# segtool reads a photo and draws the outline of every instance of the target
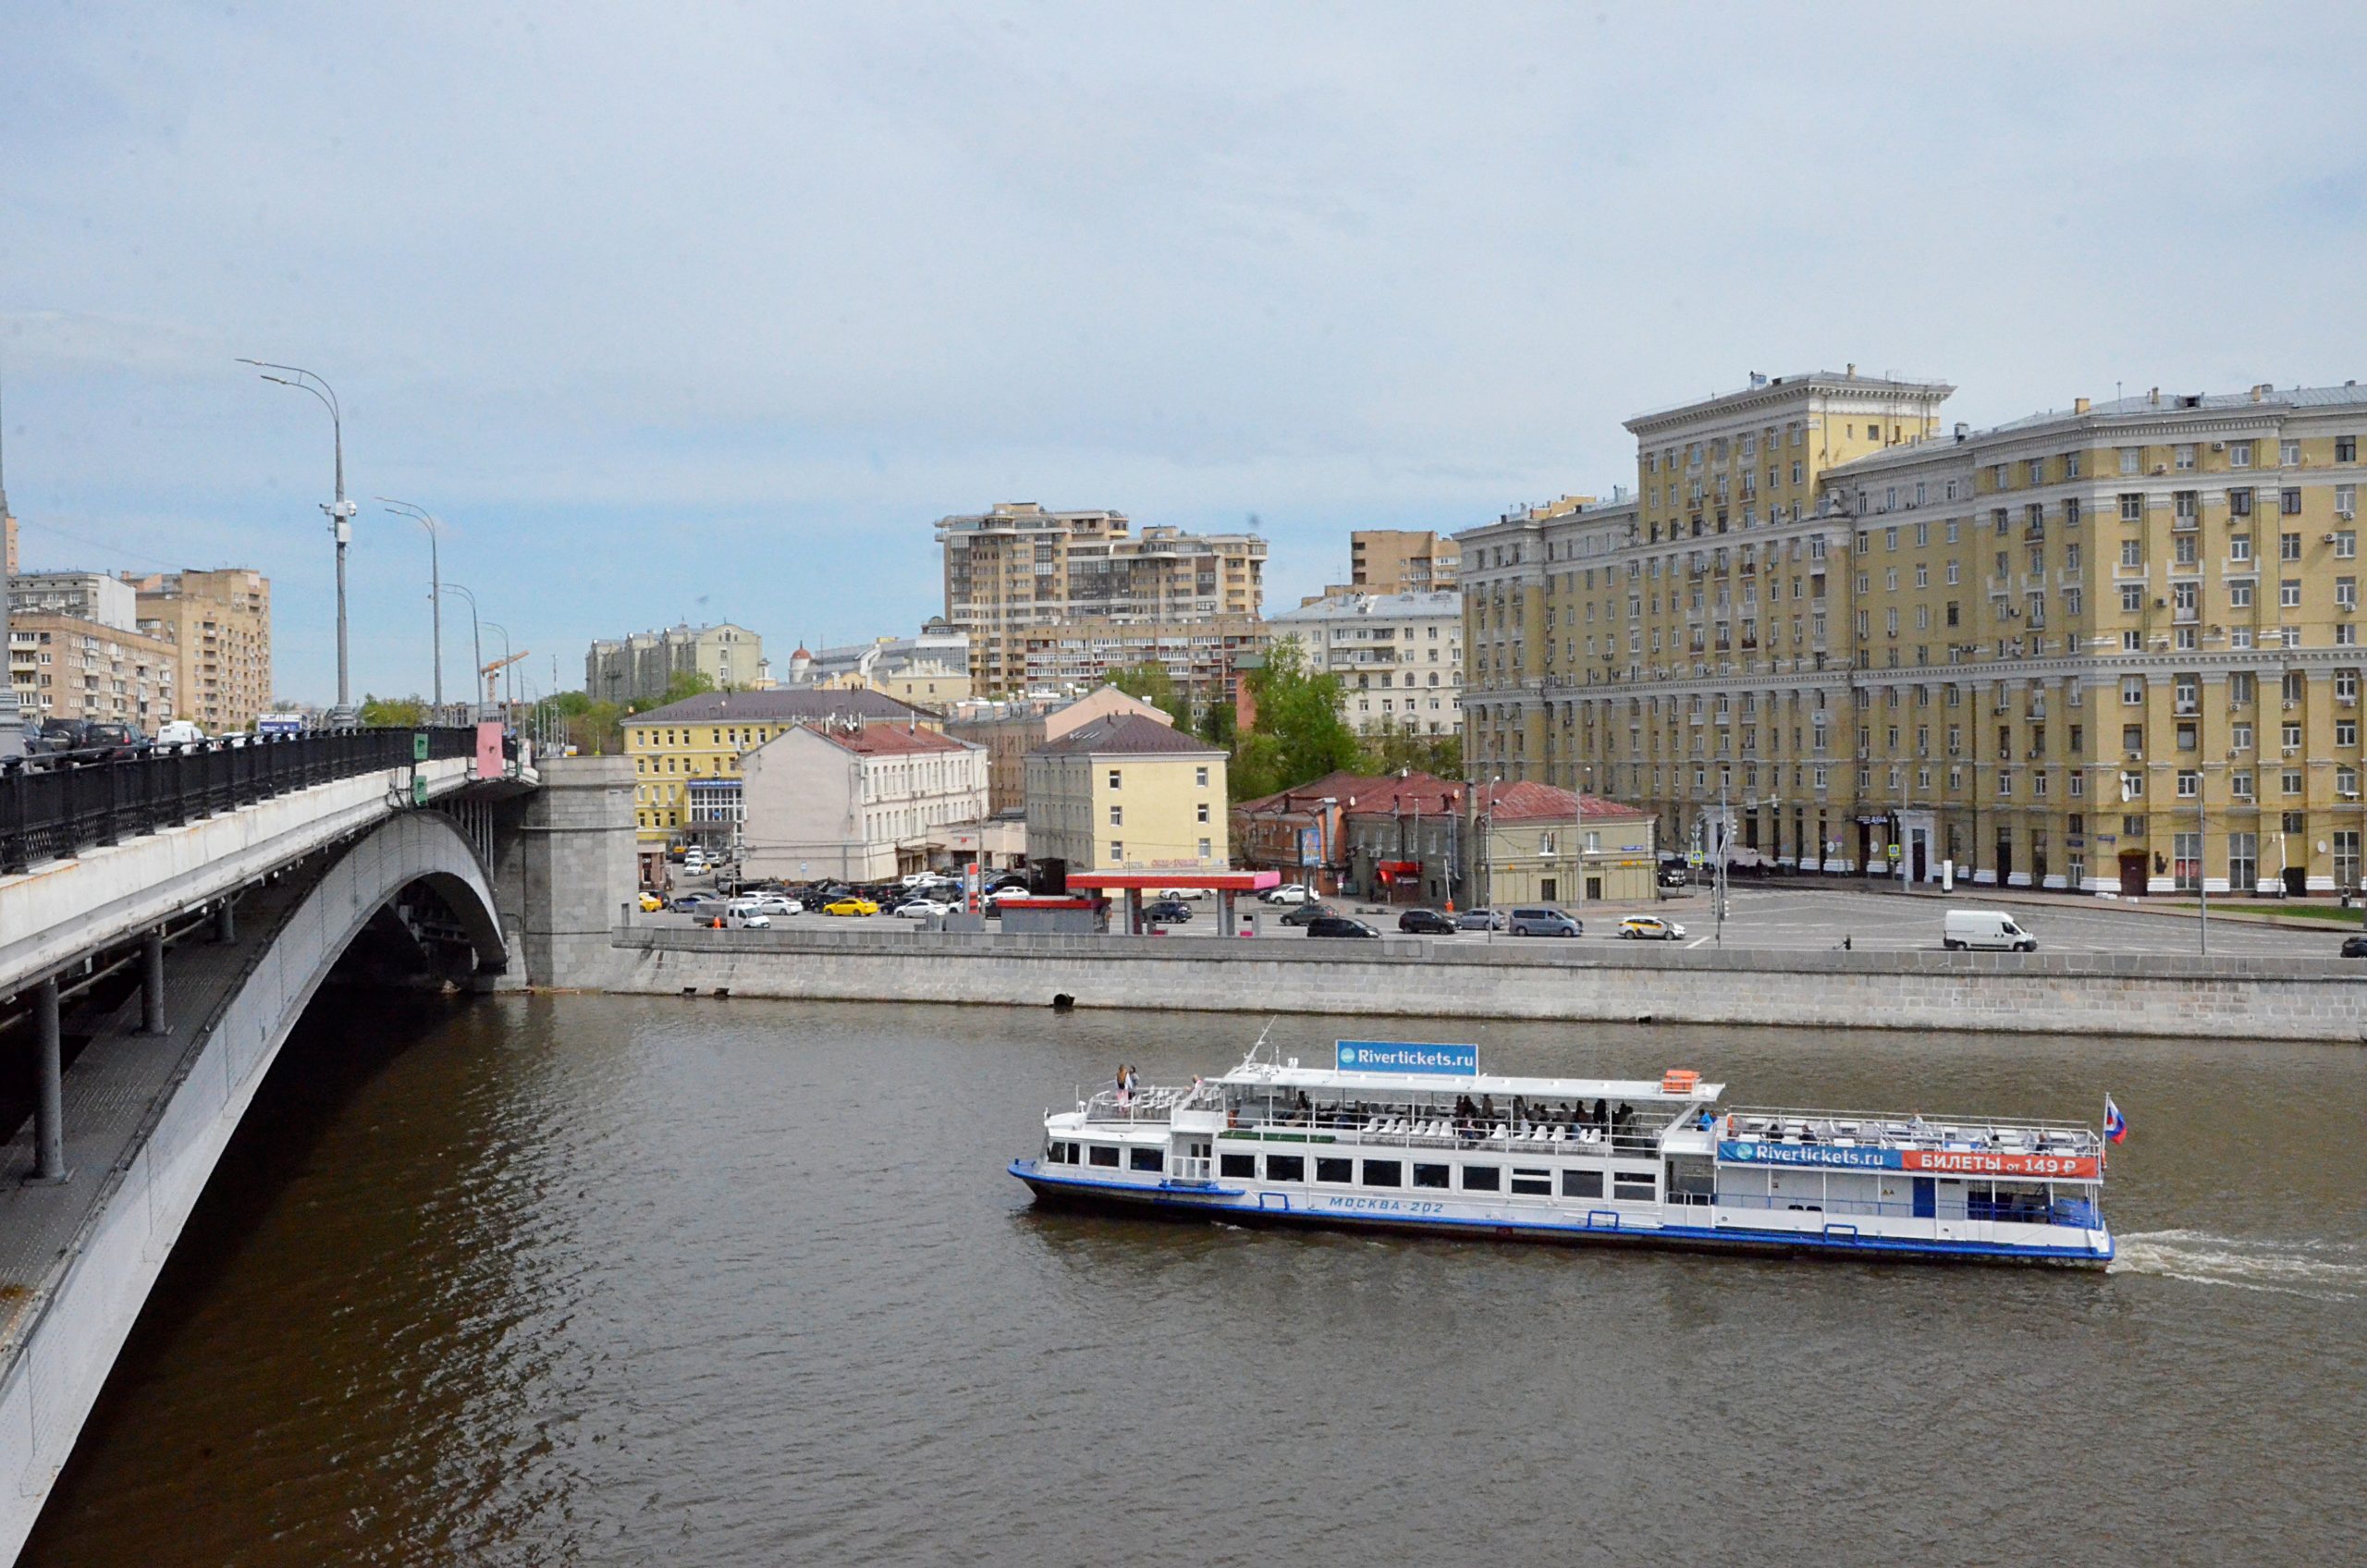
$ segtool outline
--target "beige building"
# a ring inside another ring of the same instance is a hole
[[[2206,396],[2154,393],[1941,434],[1938,385],[1803,376],[1637,422],[1640,502],[1540,523],[1510,521],[1463,534],[1474,657],[1467,740],[1474,766],[1638,798],[1686,844],[1727,803],[1737,839],[1784,864],[1932,878],[1945,861],[1973,883],[2119,892],[2323,890],[2359,885],[2362,838],[2356,521],[2367,398],[2354,385]]]
[[[1026,758],[1026,803],[1029,854],[1034,864],[1061,861],[1068,871],[1218,870],[1229,867],[1226,753],[1163,723],[1128,713],[1097,719],[1036,749]]]
[[[1103,680],[1110,672],[1147,663],[1158,663],[1196,710],[1218,703],[1231,704],[1237,697],[1240,659],[1263,653],[1269,638],[1266,624],[1253,618],[1225,616],[1208,620],[1183,622],[1132,622],[1081,620],[1029,629],[1022,637],[1022,668],[1028,688],[1071,689],[1090,687]]]
[[[988,757],[988,815],[998,815],[1024,809],[1025,755],[1049,741],[1061,739],[1085,723],[1120,714],[1138,716],[1163,724],[1171,722],[1164,711],[1111,686],[1104,685],[1077,699],[1020,698],[1002,701],[974,700],[955,705],[945,726],[946,733],[984,748]]]
[[[830,690],[810,689],[707,692],[628,718],[622,726],[624,753],[634,761],[636,836],[643,851],[661,850],[671,841],[698,840],[715,848],[729,843],[742,821],[740,758],[796,725],[886,725],[931,730],[943,728],[939,716],[866,689]]]
[[[176,715],[177,646],[166,639],[92,620],[43,612],[10,613],[9,669],[27,728],[51,718],[133,724],[150,736]]]
[[[942,711],[972,696],[969,638],[940,618],[932,618],[914,638],[881,637],[873,642],[809,651],[801,644],[789,657],[784,685],[828,689],[862,688],[880,692],[903,701]]]
[[[210,734],[249,730],[258,714],[273,707],[273,661],[269,579],[244,568],[153,574],[127,579],[137,593],[137,614],[141,629],[166,637],[177,648],[177,716],[195,721]]]
[[[859,883],[880,881],[946,861],[959,830],[976,836],[987,801],[987,760],[984,749],[918,727],[848,720],[792,727],[739,758],[744,805],[741,858],[744,874],[802,882],[827,876]]]
[[[1269,639],[1297,638],[1311,668],[1336,676],[1341,683],[1343,717],[1359,733],[1394,730],[1430,736],[1460,731],[1463,671],[1463,616],[1461,594],[1453,590],[1417,594],[1347,594],[1272,615],[1266,623]]]
[[[1028,674],[1029,642],[1040,632],[1073,624],[1170,628],[1221,620],[1254,623],[1261,608],[1266,541],[1250,534],[1196,535],[1170,527],[1147,527],[1137,536],[1125,514],[1108,510],[1050,512],[1035,502],[1000,503],[985,513],[944,517],[934,527],[943,551],[946,619],[970,637],[974,690],[996,697],[1042,679]]]
[[[587,655],[585,691],[590,697],[630,707],[661,699],[677,675],[693,672],[705,675],[716,690],[754,690],[765,664],[762,637],[748,629],[729,622],[698,627],[683,624],[619,639],[594,641]]]
[[[1424,594],[1453,589],[1458,583],[1460,547],[1452,537],[1425,530],[1359,530],[1351,533],[1351,571],[1348,582],[1327,586],[1323,594],[1301,601],[1306,604],[1358,593],[1372,594]]]

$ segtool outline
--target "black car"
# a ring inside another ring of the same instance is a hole
[[[1440,912],[1426,909],[1417,909],[1404,912],[1400,915],[1397,925],[1401,932],[1433,934],[1453,934],[1458,928],[1454,920]]]
[[[1687,886],[1690,880],[1689,869],[1682,863],[1665,863],[1661,866],[1657,875],[1658,885],[1662,888],[1682,888]]]
[[[1173,924],[1187,923],[1192,920],[1194,912],[1184,900],[1173,899],[1164,899],[1147,904],[1144,910],[1144,919],[1154,924]]]
[[[2367,958],[2367,936],[2354,936],[2345,939],[2340,949],[2340,956],[2346,958]]]
[[[1342,938],[1379,938],[1380,932],[1362,921],[1326,913],[1307,923],[1306,934],[1309,938],[1326,937]]]
[[[1281,917],[1280,924],[1286,926],[1306,926],[1316,920],[1335,915],[1336,912],[1327,905],[1317,901],[1294,907]]]

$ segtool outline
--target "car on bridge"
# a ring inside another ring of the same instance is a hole
[[[1682,925],[1649,915],[1625,917],[1620,923],[1617,935],[1623,938],[1671,940],[1682,939],[1686,935],[1686,929]]]
[[[875,916],[880,913],[880,907],[877,902],[865,898],[848,896],[824,905],[823,912],[827,915],[842,917]]]
[[[1424,934],[1453,935],[1458,928],[1454,919],[1441,913],[1428,909],[1413,909],[1400,914],[1397,925],[1399,931]]]

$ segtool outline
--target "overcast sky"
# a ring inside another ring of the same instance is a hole
[[[32,567],[254,566],[274,578],[280,691],[324,702],[335,692],[326,415],[232,362],[240,354],[316,368],[344,398],[349,489],[364,502],[352,558],[355,693],[428,686],[425,536],[367,498],[406,497],[448,520],[443,566],[528,648],[536,685],[580,686],[586,641],[681,618],[742,621],[776,649],[909,631],[942,606],[933,519],[1016,498],[1213,530],[1261,520],[1274,606],[1343,575],[1352,526],[1471,527],[1513,504],[1633,482],[1624,416],[1770,374],[1843,365],[1951,380],[1949,417],[1986,423],[2114,390],[2337,382],[2367,373],[2367,111],[2350,7],[1963,6],[675,6],[7,5],[0,9],[0,335],[8,487]],[[466,615],[448,604],[448,689],[468,660]]]

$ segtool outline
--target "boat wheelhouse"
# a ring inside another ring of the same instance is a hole
[[[2094,1129],[2064,1121],[1718,1107],[1724,1086],[1675,1069],[1657,1080],[1517,1077],[1480,1073],[1475,1046],[1342,1040],[1328,1068],[1251,1056],[1229,1074],[1184,1086],[1112,1088],[1077,1096],[1073,1109],[1046,1113],[1043,1152],[1009,1167],[1040,1201],[1247,1219],[1723,1249],[2103,1265],[2114,1252],[2100,1204],[2105,1145]]]

